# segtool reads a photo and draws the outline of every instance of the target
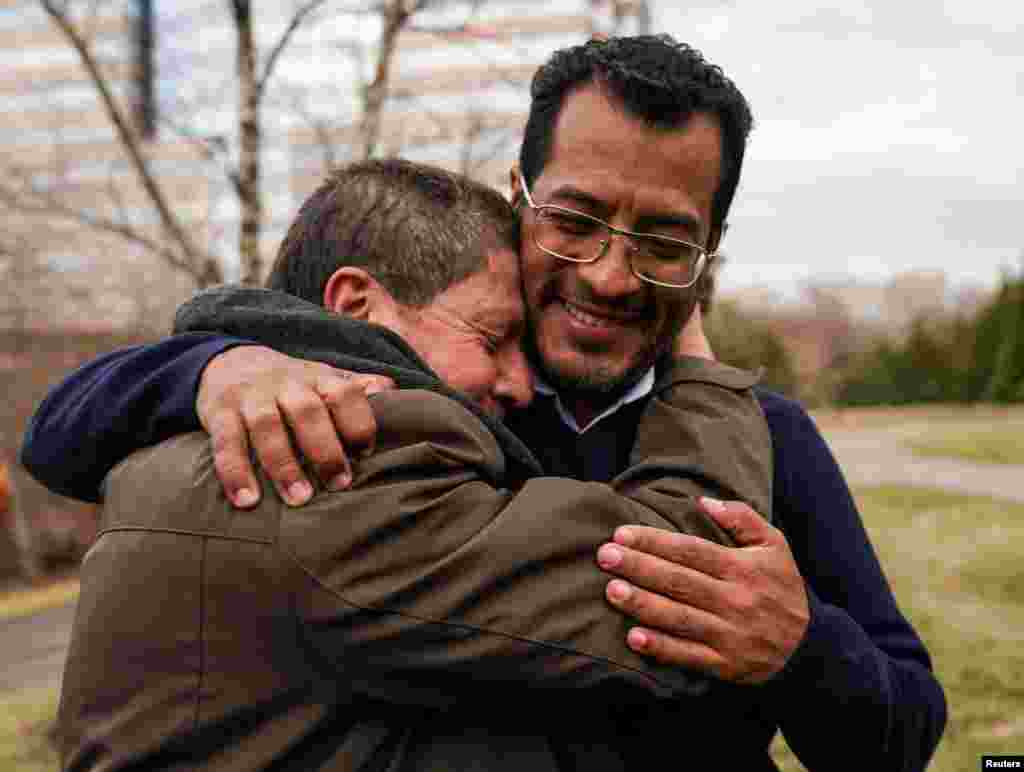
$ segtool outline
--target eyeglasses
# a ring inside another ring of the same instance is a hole
[[[596,217],[564,207],[549,204],[535,205],[521,171],[517,171],[527,204],[535,214],[536,222],[533,231],[535,245],[546,253],[564,260],[577,263],[593,263],[600,259],[610,246],[613,234],[624,237],[627,241],[632,273],[642,280],[659,286],[684,289],[694,285],[709,261],[715,257],[699,245],[670,237],[651,233],[637,233],[619,229]]]

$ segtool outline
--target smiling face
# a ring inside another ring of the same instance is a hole
[[[487,267],[452,285],[423,308],[394,305],[388,319],[378,316],[375,320],[401,335],[445,383],[469,396],[490,414],[500,417],[509,409],[526,407],[532,397],[531,374],[521,344],[524,316],[517,257],[512,249],[505,247],[491,250],[488,255]]]
[[[695,114],[681,129],[653,128],[627,114],[594,82],[571,93],[565,101],[555,127],[549,160],[530,187],[537,204],[556,204],[590,214],[626,231],[660,233],[715,249],[718,236],[711,228],[712,201],[720,180],[721,138],[716,119],[702,113]],[[659,288],[639,280],[631,271],[627,244],[618,236],[595,263],[577,264],[555,258],[537,247],[533,236],[536,214],[523,207],[521,249],[527,319],[538,366],[555,387],[582,401],[600,403],[637,380],[670,346],[695,306],[696,290]],[[514,181],[513,195],[520,193]]]

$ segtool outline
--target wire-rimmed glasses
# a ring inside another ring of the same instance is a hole
[[[659,286],[684,289],[694,285],[712,257],[702,246],[668,236],[650,233],[638,233],[619,229],[600,219],[575,210],[552,204],[537,205],[533,200],[521,171],[517,170],[526,202],[537,218],[532,232],[536,246],[546,253],[561,259],[577,263],[592,263],[600,259],[610,246],[612,234],[626,238],[632,273],[642,280]]]

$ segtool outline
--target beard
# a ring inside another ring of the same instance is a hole
[[[684,298],[676,298],[664,328],[648,346],[640,350],[624,371],[617,371],[596,357],[594,364],[579,371],[569,371],[546,360],[538,345],[539,335],[537,320],[539,312],[526,303],[525,333],[523,343],[524,350],[535,372],[562,396],[594,404],[610,404],[623,395],[641,379],[657,361],[672,351],[676,338],[696,306],[696,294],[688,292]],[[553,283],[543,289],[540,308],[556,301],[557,295]],[[646,317],[651,325],[655,322],[655,304],[649,298],[644,304],[644,309],[652,309]],[[589,300],[590,293],[577,286],[575,297]]]

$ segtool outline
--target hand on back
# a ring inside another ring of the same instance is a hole
[[[395,386],[389,377],[346,372],[322,363],[298,360],[262,346],[242,346],[230,349],[212,360],[201,377],[196,408],[200,421],[212,438],[215,468],[228,497],[239,508],[255,507],[262,494],[248,453],[251,446],[257,460],[285,502],[295,507],[311,499],[313,488],[300,463],[300,455],[305,458],[316,477],[330,490],[344,490],[351,482],[350,454],[372,451],[377,426],[367,396]]]

